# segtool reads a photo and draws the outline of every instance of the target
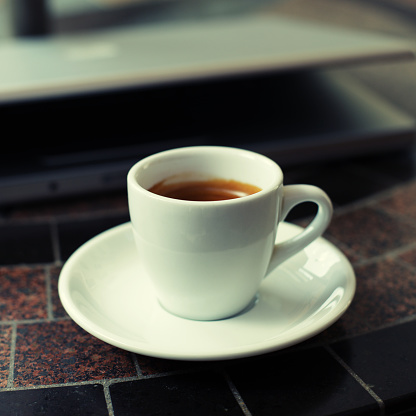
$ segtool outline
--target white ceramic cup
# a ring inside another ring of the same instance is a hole
[[[244,310],[254,299],[264,277],[284,261],[301,250],[321,235],[328,225],[332,215],[332,204],[325,192],[312,185],[297,185],[283,186],[283,175],[279,165],[263,155],[240,149],[223,147],[197,146],[170,150],[153,155],[140,161],[132,167],[128,174],[128,194],[130,215],[142,273],[146,273],[153,283],[156,295],[160,303],[167,311],[184,318],[199,320],[216,320],[230,317]],[[231,179],[258,186],[262,191],[251,195],[229,200],[213,201],[184,201],[154,194],[147,190],[153,185],[171,176],[185,173],[199,177]],[[310,200],[318,205],[318,211],[312,222],[298,235],[283,243],[275,244],[278,225],[295,205]]]

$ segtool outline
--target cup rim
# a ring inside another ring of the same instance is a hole
[[[130,169],[127,176],[128,190],[134,190],[154,199],[163,201],[167,203],[191,206],[231,205],[235,204],[239,204],[249,200],[260,198],[269,193],[279,188],[283,183],[283,173],[281,168],[276,162],[264,155],[250,150],[239,148],[224,146],[187,146],[163,151],[153,154],[142,159],[135,163]],[[168,154],[172,156],[182,154],[191,153],[197,151],[224,152],[237,153],[247,156],[259,159],[266,163],[274,169],[276,173],[276,177],[267,188],[262,188],[259,192],[239,198],[210,201],[202,201],[182,200],[159,195],[152,192],[140,185],[136,179],[136,175],[137,171],[147,165],[163,158]]]

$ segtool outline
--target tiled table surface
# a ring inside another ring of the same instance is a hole
[[[257,416],[280,415],[414,415],[416,411],[416,159],[412,152],[399,155],[390,155],[294,168],[287,171],[286,183],[311,183],[325,188],[335,203],[335,216],[325,236],[347,254],[354,267],[357,278],[357,293],[351,306],[342,318],[331,327],[312,339],[289,349],[263,356],[224,362],[197,363],[156,359],[124,351],[103,343],[80,328],[67,316],[58,298],[57,285],[60,269],[70,254],[85,241],[102,231],[129,220],[126,196],[122,193],[11,208],[0,210],[0,416],[45,415],[116,415],[248,415]],[[280,11],[292,15],[382,31],[414,38],[416,33],[413,15],[398,15],[374,9],[375,1],[292,0],[278,5]],[[381,90],[386,97],[414,115],[416,111],[413,89],[416,84],[413,63],[403,65],[389,64],[381,67],[359,68],[354,73],[368,84]],[[309,210],[301,209],[291,218],[302,225]]]
[[[187,362],[156,359],[124,351],[106,344],[81,329],[68,317],[59,300],[57,285],[60,269],[67,258],[80,244],[102,231],[129,220],[125,192],[2,209],[0,218],[0,415],[8,415],[254,415],[334,415],[344,414],[393,415],[416,407],[416,159],[412,152],[394,154],[287,169],[285,183],[312,183],[326,189],[335,204],[335,216],[325,236],[347,254],[353,265],[357,278],[357,293],[349,310],[331,327],[312,339],[291,348],[264,356],[221,362]],[[306,208],[292,214],[293,221],[303,224],[310,210]]]

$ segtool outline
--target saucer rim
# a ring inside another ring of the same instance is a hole
[[[260,355],[290,347],[313,337],[326,329],[333,324],[344,314],[351,304],[356,292],[356,278],[353,267],[345,255],[333,244],[321,236],[317,239],[325,242],[343,260],[343,266],[348,268],[345,285],[348,289],[343,297],[343,301],[339,303],[335,309],[337,313],[328,313],[327,319],[320,325],[315,325],[313,329],[307,331],[293,328],[288,331],[292,336],[285,341],[279,341],[275,336],[267,341],[258,342],[248,345],[235,346],[223,349],[221,353],[209,351],[199,351],[182,353],[177,351],[171,352],[164,347],[153,345],[149,346],[138,343],[131,343],[121,340],[117,334],[113,334],[108,330],[87,317],[76,307],[67,288],[70,282],[72,269],[91,247],[104,240],[112,238],[118,233],[123,234],[131,229],[131,222],[126,222],[98,234],[79,247],[68,259],[63,266],[58,280],[58,294],[64,309],[71,319],[87,332],[104,342],[127,351],[157,358],[192,361],[207,361],[236,359]],[[292,223],[282,222],[279,227],[287,227],[302,230],[303,228]],[[191,321],[201,325],[214,324],[217,321]],[[185,318],[175,317],[179,322]],[[229,318],[231,321],[236,318]]]

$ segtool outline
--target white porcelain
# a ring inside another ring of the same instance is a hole
[[[244,309],[254,298],[265,276],[290,257],[305,247],[322,234],[331,219],[332,205],[327,195],[319,188],[308,185],[283,186],[283,175],[279,166],[273,161],[259,154],[240,149],[223,147],[198,146],[171,150],[145,158],[132,167],[128,175],[129,209],[142,269],[140,273],[149,275],[153,282],[158,299],[167,310],[178,316],[199,320],[215,320],[232,316]],[[178,200],[157,195],[146,190],[162,180],[175,175],[190,178],[217,178],[232,179],[258,186],[263,190],[255,194],[237,199],[209,202]],[[312,223],[299,235],[288,241],[275,245],[278,225],[296,204],[311,200],[320,207]]]
[[[63,266],[59,281],[59,293],[63,306],[72,319],[88,332],[111,345],[133,352],[161,358],[189,360],[219,360],[251,356],[278,350],[302,341],[322,331],[338,319],[348,308],[355,292],[355,276],[350,263],[338,249],[321,237],[284,263],[265,280],[260,288],[257,300],[246,312],[229,319],[214,321],[197,321],[181,318],[167,312],[158,302],[151,283],[147,277],[139,272],[142,256],[137,255],[131,224],[127,223],[98,235],[78,249]],[[298,234],[300,227],[283,222],[280,226],[278,242]]]

